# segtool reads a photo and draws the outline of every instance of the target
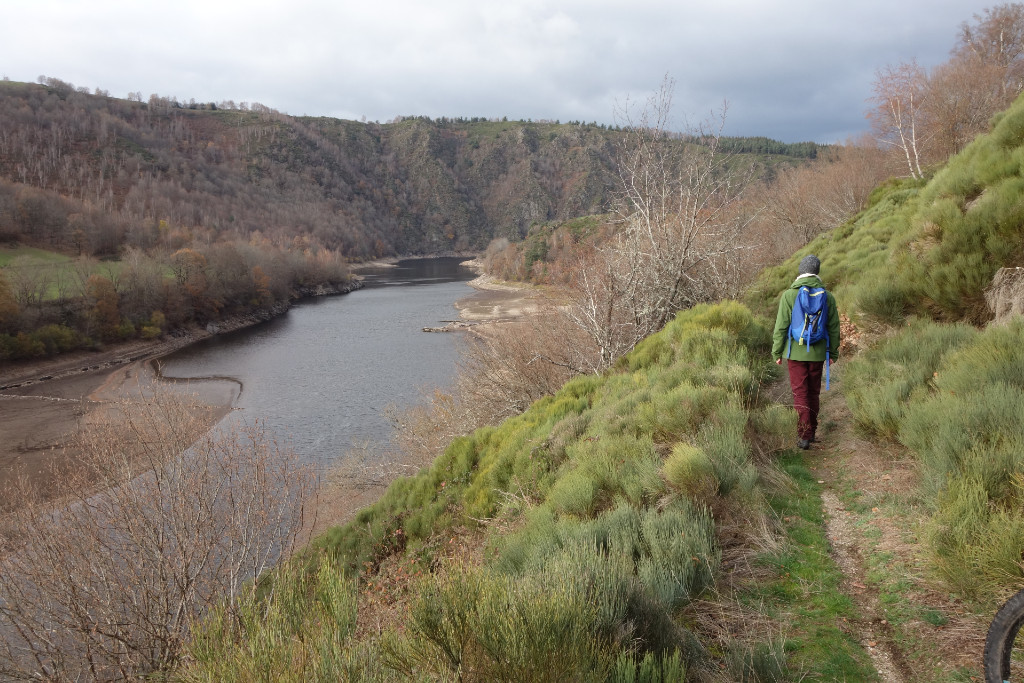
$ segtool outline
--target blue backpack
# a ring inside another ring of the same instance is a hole
[[[828,315],[827,294],[825,288],[804,286],[799,289],[793,307],[787,342],[786,357],[790,358],[792,341],[797,339],[798,345],[809,346],[823,339],[830,340],[827,329],[828,323]],[[829,387],[829,351],[826,347],[826,391]]]

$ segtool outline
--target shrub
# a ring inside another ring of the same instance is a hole
[[[774,640],[764,643],[747,644],[743,643],[733,643],[728,647],[725,659],[726,669],[729,673],[731,680],[741,683],[781,683],[790,680],[783,640]]]
[[[614,671],[611,679],[612,683],[669,683],[686,680],[686,666],[678,650],[673,652],[662,654],[646,653],[638,663],[633,656],[626,654],[621,655],[616,662]]]
[[[717,409],[699,431],[696,438],[696,443],[704,452],[710,461],[719,485],[718,490],[720,495],[727,495],[736,488],[742,492],[750,492],[757,482],[758,474],[750,458],[750,447],[745,437],[747,414],[737,399]]]
[[[651,595],[667,609],[675,609],[689,602],[711,584],[720,559],[713,536],[710,514],[688,506],[678,510],[668,510],[660,514],[653,510],[646,510],[641,521],[641,528],[648,554],[637,562],[638,576]]]
[[[193,662],[182,678],[187,681],[240,681],[265,680],[286,681],[366,679],[358,674],[370,671],[371,658],[358,647],[351,648],[348,641],[356,627],[356,593],[354,585],[326,555],[322,555],[310,573],[295,565],[285,565],[273,574],[273,587],[262,595],[246,594],[235,607],[226,605],[215,608],[199,630],[194,631],[186,653]]]
[[[588,413],[568,416],[559,421],[552,429],[547,444],[547,450],[549,461],[549,466],[553,469],[557,468],[566,458],[568,447],[582,437],[590,423],[590,415]]]
[[[796,433],[798,417],[796,412],[792,407],[779,404],[771,404],[762,409],[750,413],[750,420],[753,427],[762,444],[769,452],[781,450],[787,447]]]
[[[602,628],[625,641],[635,640],[642,651],[693,650],[687,633],[672,622],[671,615],[674,609],[689,602],[709,585],[720,562],[711,515],[681,499],[662,512],[652,509],[640,510],[625,504],[585,522],[555,518],[542,510],[533,513],[524,529],[503,539],[497,547],[499,556],[493,565],[496,571],[523,578],[545,575],[573,578],[597,608]]]
[[[623,419],[630,427],[627,432],[635,434],[649,434],[657,443],[674,442],[694,433],[708,418],[711,413],[729,398],[728,390],[719,387],[696,385],[685,381],[674,388],[659,392],[655,392],[651,400],[634,407]]]
[[[899,333],[888,338],[861,354],[847,365],[845,372],[845,395],[858,425],[873,434],[890,439],[896,439],[911,392],[929,385],[944,355],[973,340],[978,332],[966,325],[945,325],[919,319],[913,321]]]
[[[949,480],[948,486],[936,498],[938,510],[928,526],[928,539],[936,554],[936,566],[942,576],[956,589],[973,598],[994,602],[993,597],[1001,594],[999,589],[1008,583],[1016,589],[1024,585],[1024,569],[1021,562],[1024,551],[1024,482],[1018,477],[1015,507],[991,507],[985,485],[976,477],[966,476]]]
[[[46,355],[54,355],[80,348],[83,342],[82,335],[77,331],[62,325],[49,324],[31,333],[32,337],[43,344]]]
[[[886,434],[895,431],[900,441],[918,456],[921,462],[923,492],[934,512],[926,534],[940,571],[951,584],[967,595],[980,597],[996,593],[996,587],[1008,581],[1020,585],[1024,572],[1020,560],[1024,547],[1024,435],[1024,352],[1020,343],[1024,326],[1019,322],[979,332],[961,325],[949,326],[918,322],[905,332],[886,341],[851,364],[848,379],[854,387],[849,397],[856,416],[867,415],[868,425],[885,424]],[[888,403],[902,402],[899,409]]]
[[[611,504],[620,497],[636,505],[654,500],[665,490],[659,474],[660,461],[650,437],[638,438],[631,436],[607,436],[591,440],[578,441],[567,450],[568,458],[575,468],[555,482],[547,499],[554,510],[570,514],[590,514]]]
[[[521,581],[480,571],[458,569],[439,579],[425,584],[411,610],[408,637],[402,645],[392,648],[386,664],[402,673],[425,672],[439,679],[467,675],[475,680],[518,682],[523,681],[580,681],[601,680],[609,675],[614,660],[599,625],[598,610],[572,578]]]
[[[709,458],[701,448],[685,443],[679,443],[673,448],[671,453],[665,462],[663,470],[665,477],[674,487],[698,501],[708,501],[718,491],[718,482],[714,472],[714,468]]]
[[[986,387],[997,382],[1024,389],[1024,320],[1018,317],[1007,324],[988,328],[980,335],[966,335],[972,343],[949,356],[940,373],[935,374],[935,382],[939,390],[957,394]]]
[[[588,516],[593,512],[595,505],[595,499],[598,492],[598,487],[596,483],[586,472],[574,471],[559,478],[548,494],[547,502],[557,514],[565,514],[579,516]]]

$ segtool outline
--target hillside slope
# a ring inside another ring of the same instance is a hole
[[[792,454],[781,457],[795,425],[793,412],[757,392],[776,367],[767,358],[768,331],[739,303],[727,303],[688,310],[625,358],[612,375],[578,378],[515,418],[456,440],[428,470],[393,483],[380,501],[317,540],[307,557],[319,569],[302,590],[242,619],[240,641],[221,616],[209,623],[193,651],[196,662],[187,677],[244,680],[258,671],[293,680],[553,680],[784,680],[806,674],[873,680],[868,658],[843,623],[857,619],[850,602],[833,599],[841,575],[828,558],[814,479]]]
[[[285,115],[259,105],[186,104],[153,95],[147,103],[86,93],[54,78],[44,85],[0,81],[0,233],[0,242],[22,240],[74,252],[112,255],[125,243],[145,248],[157,245],[178,249],[194,239],[263,234],[276,240],[309,239],[358,259],[387,255],[482,250],[493,236],[521,237],[533,222],[569,218],[606,211],[616,183],[613,160],[622,132],[594,124],[409,117],[385,124]],[[815,156],[819,147],[811,143],[788,145],[761,139],[736,139],[729,142],[747,162],[767,165],[798,163]]]
[[[994,121],[994,128],[925,182],[895,181],[878,189],[869,209],[760,276],[743,303],[729,302],[687,310],[635,349],[605,376],[577,378],[518,417],[454,441],[432,467],[394,483],[380,501],[318,539],[307,559],[318,571],[283,573],[277,600],[246,605],[238,623],[218,614],[199,635],[186,679],[244,680],[258,671],[293,680],[801,680],[972,680],[978,665],[964,659],[965,641],[943,634],[948,624],[974,636],[996,598],[1024,584],[1024,323],[984,327],[983,291],[999,267],[1020,266],[1024,252],[1024,99]],[[837,366],[840,392],[829,394],[822,450],[803,454],[790,449],[796,420],[767,349],[776,298],[794,276],[797,261],[811,251],[822,258],[822,273],[859,338],[859,353]],[[837,517],[849,518],[855,578],[844,580],[826,538]],[[855,626],[870,620],[899,660],[893,672],[879,674],[866,653],[878,645]]]

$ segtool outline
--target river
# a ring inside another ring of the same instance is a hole
[[[327,468],[352,445],[368,444],[385,445],[393,430],[385,415],[386,406],[408,407],[420,401],[425,392],[449,386],[456,372],[458,334],[423,333],[422,329],[459,317],[453,303],[474,292],[466,283],[476,275],[456,258],[407,259],[392,267],[361,271],[366,287],[345,295],[318,298],[301,302],[284,315],[265,324],[208,339],[162,359],[162,374],[168,378],[229,383],[236,388],[235,409],[225,420],[261,421],[280,442],[290,445],[301,457]]]

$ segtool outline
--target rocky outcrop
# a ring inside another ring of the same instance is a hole
[[[1000,323],[1015,315],[1024,315],[1024,268],[1003,268],[999,269],[993,279],[992,283],[985,292],[985,299],[994,315],[993,323]]]

